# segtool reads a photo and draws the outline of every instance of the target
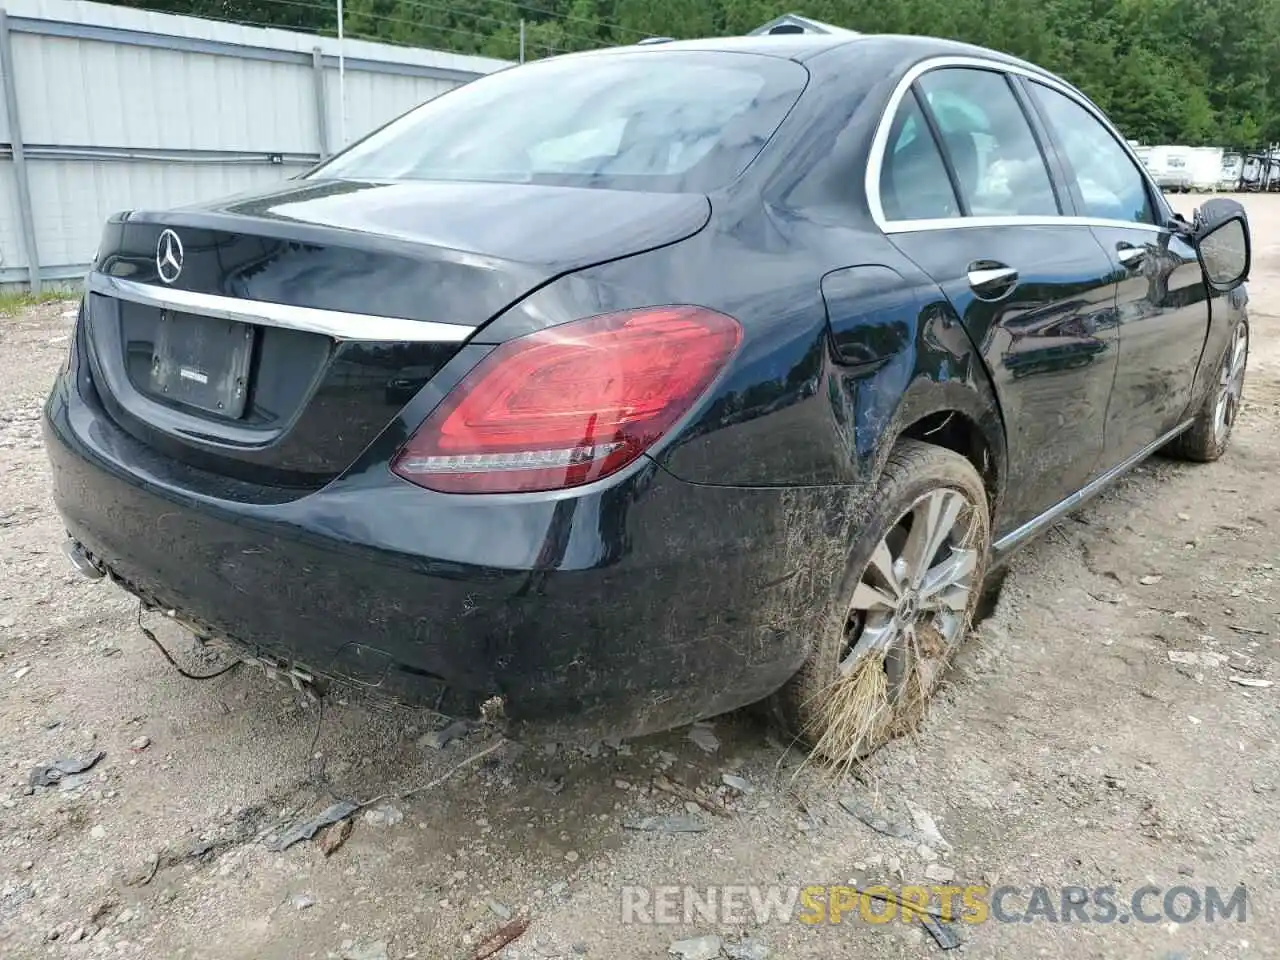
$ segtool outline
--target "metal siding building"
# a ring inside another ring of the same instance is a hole
[[[87,269],[106,217],[121,209],[173,206],[240,192],[294,175],[338,147],[344,127],[349,142],[416,105],[473,78],[510,65],[504,61],[350,40],[344,42],[346,117],[340,101],[337,40],[281,30],[255,28],[73,0],[0,0],[0,239],[0,286],[29,282],[28,250],[35,247],[43,282],[78,279]],[[22,179],[30,199],[30,232],[24,228]],[[8,105],[16,106],[18,140]]]

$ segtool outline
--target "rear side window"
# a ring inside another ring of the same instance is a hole
[[[1113,135],[1093,114],[1071,98],[1039,83],[1032,82],[1028,85],[1036,102],[1054,131],[1074,172],[1083,200],[1085,215],[1105,219],[1155,224],[1156,220],[1144,178],[1138,167]]]
[[[970,216],[1056,215],[1060,212],[1045,161],[1023,110],[1003,74],[979,69],[948,68],[926,72],[917,83],[935,119]]]
[[[801,94],[809,76],[801,64],[779,58],[739,54],[656,50],[552,59],[509,69],[474,81],[425,104],[357,144],[313,172],[310,177],[364,180],[464,180],[679,192],[707,192],[731,182],[755,158]]]
[[[885,216],[890,220],[918,220],[957,217],[961,213],[941,155],[914,94],[909,92],[903,101],[890,132],[880,178],[880,196]]]

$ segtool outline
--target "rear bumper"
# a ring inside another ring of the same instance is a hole
[[[46,443],[52,466],[55,500],[70,535],[132,589],[216,634],[320,676],[356,683],[402,701],[466,713],[491,694],[504,695],[508,717],[553,735],[638,734],[718,713],[760,699],[782,684],[798,667],[832,594],[856,498],[848,488],[796,490],[707,487],[680,482],[652,463],[610,487],[570,497],[460,498],[417,489],[384,470],[340,478],[317,492],[285,503],[245,502],[230,485],[224,498],[205,495],[212,481],[183,484],[192,468],[169,460],[118,428],[103,409],[91,384],[74,362],[50,395],[45,414]]]

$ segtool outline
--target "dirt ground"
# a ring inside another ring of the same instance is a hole
[[[921,959],[942,952],[920,923],[869,923],[856,909],[838,924],[695,915],[675,925],[622,923],[622,886],[774,884],[783,889],[871,880],[1018,886],[1005,913],[1023,911],[1033,885],[1047,886],[1056,913],[1063,885],[1115,886],[1120,904],[1141,887],[1248,890],[1246,919],[1095,923],[1078,920],[957,924],[961,956],[1178,959],[1279,957],[1280,751],[1280,689],[1264,683],[1280,673],[1280,195],[1247,198],[1255,237],[1251,352],[1245,408],[1229,454],[1217,464],[1195,467],[1154,459],[1018,558],[996,615],[974,637],[918,741],[897,741],[868,764],[865,781],[831,787],[749,715],[716,719],[714,752],[701,749],[686,730],[589,751],[502,748],[438,786],[358,812],[346,843],[326,858],[316,840],[273,851],[285,826],[334,802],[326,787],[361,800],[427,785],[485,744],[480,735],[436,749],[423,741],[432,718],[347,698],[319,708],[248,667],[203,684],[181,678],[136,628],[137,605],[115,588],[75,576],[60,553],[63,532],[51,506],[38,422],[39,407],[67,345],[69,304],[42,305],[0,325],[0,957],[307,958],[471,958],[509,914],[531,922],[500,958],[658,958],[686,937],[721,936],[726,957]],[[34,766],[106,752],[90,771],[31,789]],[[636,817],[680,814],[701,833],[629,830]],[[836,802],[839,796],[881,810],[894,837],[875,831]],[[189,650],[173,623],[147,620],[180,656]],[[660,789],[672,782],[702,791],[695,801]],[[724,773],[744,778],[748,793],[722,785]],[[907,804],[931,814],[941,841]]]

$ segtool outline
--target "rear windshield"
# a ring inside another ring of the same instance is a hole
[[[705,192],[729,183],[753,160],[801,94],[809,74],[796,62],[759,55],[673,51],[649,51],[564,58],[533,63],[480,78],[426,103],[373,134],[308,175],[313,178],[371,180],[452,180],[514,182],[673,192]]]

